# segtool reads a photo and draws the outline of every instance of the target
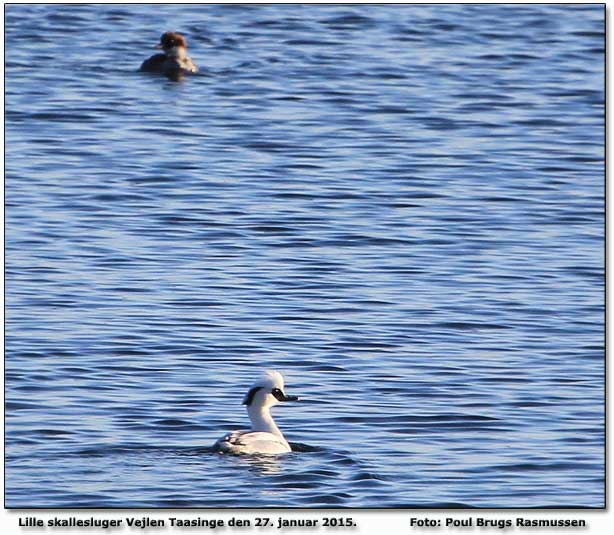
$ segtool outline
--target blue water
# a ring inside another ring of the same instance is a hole
[[[7,507],[445,507],[604,506],[604,11],[601,5],[9,5],[6,9],[6,501]],[[264,368],[279,369],[299,403],[275,408],[274,415],[295,451],[274,459],[224,456],[208,449],[223,433],[249,424],[240,400]],[[200,73],[181,82],[135,72],[165,30],[183,31]]]

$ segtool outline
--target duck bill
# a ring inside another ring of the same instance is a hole
[[[272,393],[279,402],[285,402],[298,401],[299,398],[296,396],[288,396],[283,393],[279,392]]]

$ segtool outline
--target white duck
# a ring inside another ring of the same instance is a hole
[[[243,400],[243,404],[246,405],[252,426],[249,431],[232,431],[217,441],[214,445],[214,450],[226,453],[243,454],[280,454],[292,451],[290,446],[275,423],[270,413],[270,408],[280,402],[297,401],[299,397],[293,396],[286,396],[284,392],[284,378],[278,371],[266,371],[250,389]]]

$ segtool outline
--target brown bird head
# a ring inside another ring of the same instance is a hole
[[[175,48],[180,47],[187,48],[187,41],[184,36],[176,32],[166,32],[160,37],[160,42],[156,47],[168,52]]]

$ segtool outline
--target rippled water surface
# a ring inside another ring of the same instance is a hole
[[[110,506],[443,507],[603,506],[604,233],[603,114],[603,8],[599,5],[250,5],[119,5],[9,5],[6,15],[6,245],[6,504],[10,507],[106,507]],[[276,408],[275,417],[296,451],[279,458],[232,457],[212,453],[209,446],[225,432],[248,425],[241,398],[262,368],[279,369],[299,403]],[[184,32],[201,73],[179,83],[135,71],[167,28]]]

